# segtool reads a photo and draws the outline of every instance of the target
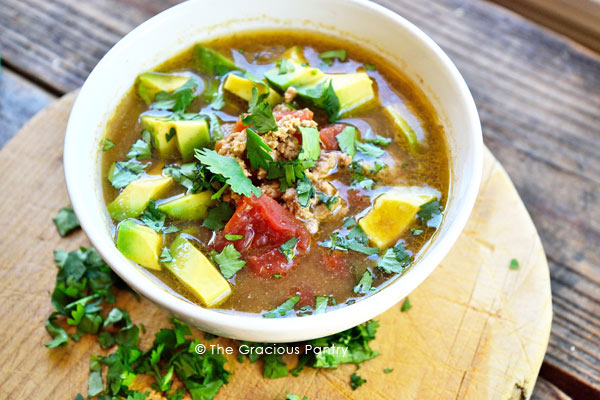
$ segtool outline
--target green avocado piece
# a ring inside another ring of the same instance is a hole
[[[211,200],[212,192],[208,190],[198,193],[181,195],[163,202],[158,205],[157,208],[165,213],[171,218],[183,220],[203,220],[207,215],[208,208],[214,206],[215,201]]]
[[[163,265],[172,272],[178,280],[197,296],[207,307],[214,307],[226,300],[231,293],[231,287],[228,282],[221,274],[208,258],[189,241],[186,239],[185,234],[182,234],[174,240],[170,246],[170,252],[174,260]]]
[[[167,74],[155,72],[145,72],[138,76],[137,88],[139,96],[148,104],[152,103],[157,93],[163,91],[171,93],[177,89],[189,80],[189,77],[185,76]]]
[[[263,94],[268,93],[266,100],[272,107],[282,101],[281,96],[276,91],[269,87],[266,83],[262,85],[258,84],[251,80],[234,74],[228,74],[224,82],[223,88],[243,99],[247,101],[252,101],[252,90],[255,85],[259,94]]]
[[[370,103],[375,97],[370,77],[364,72],[358,72],[356,73],[334,74],[329,74],[334,91],[338,99],[340,107],[339,116],[342,117],[366,104]]]
[[[280,69],[276,67],[266,72],[264,75],[268,82],[281,91],[285,91],[288,87],[293,86],[297,88],[308,86],[312,86],[318,83],[324,79],[325,75],[322,71],[317,68],[303,66],[299,63],[288,59],[288,62],[291,66],[286,73],[281,74]]]
[[[236,65],[232,60],[212,49],[201,45],[196,45],[194,52],[194,57],[197,68],[201,70],[204,73],[211,76],[223,76],[228,72],[236,70],[241,71],[245,71]]]
[[[172,157],[176,155],[178,149],[184,161],[188,161],[194,157],[194,149],[206,147],[210,142],[209,126],[205,119],[189,120],[172,120],[162,117],[155,117],[146,115],[141,118],[142,122],[152,135],[154,146],[158,151],[160,156],[164,158]]]
[[[118,225],[117,240],[117,248],[125,257],[144,267],[155,270],[162,270],[158,261],[162,245],[162,235],[150,228],[144,225],[138,223],[129,219],[122,222]]]
[[[175,130],[171,123],[174,121],[170,121],[164,118],[145,115],[140,118],[145,127],[151,134],[154,146],[158,151],[161,158],[166,158],[175,156],[177,153],[177,145],[175,137]]]
[[[150,201],[157,198],[167,191],[174,180],[170,177],[154,177],[150,179],[138,179],[128,184],[123,191],[107,206],[110,217],[118,221],[139,216],[145,209]]]

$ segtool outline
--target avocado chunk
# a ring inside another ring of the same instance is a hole
[[[342,117],[375,99],[375,95],[373,90],[371,78],[364,72],[356,72],[358,73],[335,74],[328,75],[331,79],[332,86],[340,104],[339,116]]]
[[[284,57],[281,57],[290,61],[293,61],[299,64],[307,63],[307,61],[303,53],[303,48],[299,46],[294,46],[290,48],[284,51],[285,52],[281,55]]]
[[[142,117],[142,122],[150,132],[152,136],[154,145],[162,158],[172,157],[176,155],[178,149],[184,161],[188,161],[194,157],[194,149],[206,147],[210,142],[209,126],[205,119],[189,120],[171,120],[166,118],[149,116],[147,115]]]
[[[259,95],[268,93],[266,100],[272,107],[282,101],[281,96],[276,91],[269,87],[266,83],[261,85],[254,82],[249,79],[233,74],[228,74],[225,79],[223,88],[243,99],[247,101],[252,101],[252,90],[255,85]]]
[[[215,201],[211,199],[212,193],[209,189],[200,193],[180,195],[159,204],[157,208],[165,213],[171,218],[183,220],[202,220],[207,217],[208,208],[214,206]]]
[[[159,255],[161,251],[162,243],[162,235],[150,228],[144,225],[138,223],[133,220],[128,219],[120,223],[118,227],[117,238],[117,248],[125,257],[144,267],[155,270],[162,270],[159,261]]]
[[[137,88],[139,96],[148,104],[152,103],[157,93],[163,91],[171,93],[180,87],[189,80],[189,77],[180,75],[174,75],[155,72],[145,72],[138,76]]]
[[[392,104],[384,107],[384,109],[387,115],[391,120],[397,130],[405,140],[409,146],[410,150],[414,152],[418,150],[419,144],[419,140],[415,131],[409,124],[402,115],[403,114],[402,110],[403,106],[400,104]]]
[[[138,179],[130,183],[123,190],[107,207],[110,216],[114,219],[118,221],[139,216],[149,204],[150,200],[154,200],[166,192],[174,180],[170,177],[154,177],[149,179]]]
[[[382,249],[386,248],[395,243],[410,224],[415,218],[417,213],[422,205],[434,199],[439,199],[440,193],[435,189],[424,187],[395,187],[377,198],[372,208],[367,215],[360,219],[358,223],[373,244]]]
[[[281,91],[285,91],[288,87],[293,86],[298,89],[301,88],[315,85],[322,81],[325,77],[325,74],[317,68],[303,66],[297,62],[288,60],[288,64],[291,66],[286,73],[280,73],[280,69],[276,67],[266,72],[264,75],[268,82]]]
[[[208,307],[214,307],[226,300],[231,293],[231,288],[228,282],[221,274],[208,258],[189,241],[185,238],[185,234],[181,234],[174,240],[170,246],[170,252],[174,260],[164,264],[166,268],[170,270],[181,283],[197,296],[200,301]]]
[[[232,60],[212,49],[201,45],[197,45],[194,50],[194,58],[197,68],[201,70],[204,73],[211,76],[222,76],[231,71],[244,71],[236,65]]]

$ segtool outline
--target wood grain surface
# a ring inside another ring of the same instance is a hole
[[[219,394],[218,399],[282,399],[287,391],[317,399],[456,399],[525,399],[530,397],[548,344],[552,313],[549,272],[542,246],[533,224],[512,183],[499,163],[486,151],[482,185],[476,207],[460,239],[435,272],[410,297],[414,308],[403,313],[398,305],[377,318],[381,326],[373,346],[381,355],[363,365],[359,374],[369,382],[353,393],[348,380],[355,367],[346,365],[332,371],[307,370],[298,378],[262,379],[259,365],[239,364],[230,356],[228,366],[235,375]],[[58,248],[73,249],[87,242],[82,231],[66,239],[60,239],[51,221],[57,209],[68,203],[61,163],[63,136],[69,111],[75,96],[71,93],[37,115],[0,151],[0,169],[11,173],[0,176],[0,186],[12,188],[12,194],[0,206],[0,225],[5,228],[0,234],[0,292],[3,298],[0,321],[4,328],[0,334],[0,375],[6,378],[0,389],[0,399],[44,398],[73,398],[77,392],[86,393],[89,355],[101,352],[93,335],[63,348],[48,350],[42,344],[50,340],[42,325],[51,311],[50,296],[56,272],[52,259],[52,250]],[[117,306],[129,309],[134,323],[144,323],[148,332],[142,335],[141,346],[149,345],[156,331],[168,324],[166,313],[145,300],[139,302],[129,293],[120,293]],[[522,266],[516,271],[507,267],[514,256]],[[150,379],[138,381],[136,387],[150,390]],[[223,345],[232,345],[230,340],[218,339]],[[384,374],[383,368],[393,368],[395,372]]]
[[[555,315],[549,347],[541,373],[547,382],[573,398],[600,398],[600,211],[600,60],[600,56],[562,37],[535,25],[511,12],[482,0],[380,0],[381,4],[397,12],[416,24],[440,44],[458,66],[473,93],[480,112],[486,144],[507,169],[536,225],[547,253],[551,274]],[[29,96],[45,100],[46,93],[59,94],[80,86],[97,61],[116,41],[139,23],[175,2],[155,0],[55,0],[49,3],[38,0],[3,0],[0,9],[0,49],[4,69],[29,79],[44,90],[31,90]],[[29,100],[0,89],[0,110],[25,109]],[[15,122],[7,125],[4,119],[0,126],[0,136],[14,134],[17,125],[26,119],[17,114],[9,113]],[[553,398],[548,390],[544,398]]]

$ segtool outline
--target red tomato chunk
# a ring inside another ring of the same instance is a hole
[[[212,246],[220,252],[228,243],[233,243],[235,247],[242,255],[243,259],[247,261],[249,267],[255,274],[265,277],[270,277],[274,274],[285,274],[300,255],[304,254],[310,249],[310,235],[302,223],[295,219],[293,215],[273,199],[265,195],[261,195],[258,199],[254,195],[250,198],[245,197],[239,202],[234,214]],[[295,258],[290,261],[280,252],[279,247],[293,237],[298,238]],[[232,242],[227,241],[223,236],[227,234],[232,235],[244,235],[243,239]]]
[[[321,141],[323,145],[326,150],[340,150],[336,137],[336,136],[343,131],[346,125],[342,124],[334,124],[322,128],[319,132]]]

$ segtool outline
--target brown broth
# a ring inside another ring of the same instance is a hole
[[[376,196],[391,186],[429,186],[442,192],[442,206],[446,202],[449,183],[449,157],[443,129],[434,110],[422,92],[393,66],[382,62],[380,58],[367,50],[340,39],[300,32],[277,31],[237,34],[204,44],[225,54],[232,54],[235,62],[257,76],[272,68],[284,50],[294,45],[303,46],[305,56],[312,66],[323,67],[318,55],[322,51],[341,48],[348,50],[348,60],[344,63],[337,61],[325,72],[354,72],[366,63],[376,66],[376,70],[367,72],[375,82],[375,89],[381,103],[402,102],[411,114],[409,121],[414,128],[420,126],[420,133],[425,136],[421,143],[424,150],[416,154],[410,152],[402,138],[395,140],[384,149],[388,152],[382,160],[390,166],[391,173],[387,173],[384,186],[378,187],[361,203],[351,205],[348,217],[363,213]],[[350,251],[345,255],[348,267],[333,271],[325,267],[322,260],[331,250],[317,245],[343,224],[342,217],[321,223],[319,234],[312,236],[311,250],[281,279],[266,279],[255,275],[247,268],[243,268],[229,281],[233,283],[233,293],[219,309],[255,313],[274,308],[296,293],[301,293],[302,301],[296,306],[313,305],[311,299],[318,295],[332,296],[338,304],[362,299],[354,294],[353,288],[367,267],[371,267],[375,275],[373,286],[379,286],[396,277],[384,274],[376,268],[376,257]],[[140,136],[142,129],[138,116],[149,109],[132,88],[124,97],[107,125],[105,136],[117,144],[102,155],[102,169],[104,196],[107,205],[118,195],[118,191],[112,187],[106,178],[108,169],[113,162],[125,159],[130,147]],[[350,118],[340,120],[357,126],[364,137],[366,126],[379,135],[393,138],[395,130],[388,118],[384,115],[381,104],[361,110]],[[192,48],[156,67],[157,72],[188,72],[203,76],[194,66]],[[195,237],[200,248],[205,248],[214,233],[201,226],[201,222],[173,221],[176,225]],[[235,121],[241,112],[246,112],[247,103],[226,92],[227,106],[217,115],[225,121]],[[406,248],[416,255],[431,239],[436,230],[428,227],[420,236],[414,236],[408,229],[403,236]],[[197,303],[197,299],[167,271],[153,273],[170,287],[190,300]],[[331,179],[343,198],[346,194],[351,174],[347,171],[338,171]],[[146,171],[159,173],[164,161],[154,158]],[[189,112],[199,112],[206,104],[197,99],[189,108]],[[185,192],[182,186],[176,185],[165,197]],[[324,118],[322,113],[316,112],[315,119],[321,128]],[[167,234],[165,238],[165,246],[175,238],[177,234]]]

